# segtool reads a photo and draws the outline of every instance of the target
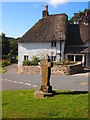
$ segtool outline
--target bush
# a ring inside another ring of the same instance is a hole
[[[78,61],[73,62],[75,61],[70,61],[70,64],[76,64],[77,62]]]
[[[23,66],[30,66],[31,64],[32,63],[28,60],[24,60],[23,62]]]
[[[64,62],[54,62],[55,67],[57,65],[65,65]]]
[[[33,57],[31,61],[31,65],[38,65],[38,64],[40,61],[38,57],[34,56]]]
[[[60,65],[72,65],[77,63],[77,62],[66,60],[62,61],[64,62],[54,62],[54,64],[55,66]]]
[[[37,66],[40,61],[38,57],[34,56],[33,57],[31,61],[29,60],[24,60],[23,62],[23,66],[30,66],[34,65],[35,66],[36,64]]]
[[[4,67],[10,65],[10,61],[8,60],[2,60],[1,62],[1,66]]]

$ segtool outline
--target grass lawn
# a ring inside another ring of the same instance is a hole
[[[37,98],[34,98],[34,90],[13,90],[11,91],[3,91],[2,94],[2,117],[5,118],[88,118],[88,93],[84,93],[65,91],[56,91],[57,93],[58,94],[53,97],[41,99]]]

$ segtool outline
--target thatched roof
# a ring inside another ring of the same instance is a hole
[[[75,45],[82,44],[82,41],[80,35],[80,29],[78,24],[68,24],[67,31],[67,35],[66,44],[65,42],[66,46],[69,45]]]
[[[54,15],[50,15],[45,18],[43,18],[37,22],[34,26],[23,35],[19,41],[20,42],[46,42],[57,41],[64,40],[66,39],[67,25],[68,18],[66,14],[58,14]]]
[[[80,35],[83,42],[83,43],[87,43],[85,42],[90,41],[90,34],[89,36],[90,32],[90,23],[87,24],[89,25],[80,24]]]
[[[90,54],[90,46],[88,47],[72,47],[70,46],[65,49],[65,53],[70,54]]]
[[[85,47],[84,46],[85,43],[90,41],[90,34],[89,36],[90,30],[90,24],[86,25],[82,24],[68,24],[67,31],[67,36],[65,44],[65,53],[71,53],[69,54],[78,53],[82,53],[86,51],[85,49],[87,48]]]
[[[90,40],[90,34],[89,36],[90,30],[90,24],[86,25],[82,24],[68,24],[67,29],[67,34],[66,45],[81,45],[85,43]]]
[[[74,46],[69,46],[65,47],[65,53],[68,54],[78,54],[82,53],[82,51],[86,49],[86,47]]]
[[[90,54],[90,46],[84,49],[84,50],[79,53],[83,54]]]

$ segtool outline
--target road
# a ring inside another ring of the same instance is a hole
[[[15,64],[13,65],[12,65],[8,67],[7,66],[7,71],[6,73],[2,75],[2,90],[16,90],[23,89],[21,90],[26,89],[38,89],[41,83],[41,75],[37,74],[33,75],[21,74],[17,74],[17,65]],[[78,91],[88,91],[88,75],[87,73],[83,73],[81,74],[71,75],[65,76],[67,75],[51,75],[50,83],[51,83],[53,89],[67,90]]]

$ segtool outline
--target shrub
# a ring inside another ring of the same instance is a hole
[[[8,60],[2,60],[1,62],[1,66],[4,67],[10,65],[10,61]]]
[[[23,66],[30,66],[31,64],[32,63],[28,60],[24,60],[23,62]]]
[[[10,62],[10,60],[7,61],[8,65],[12,64]]]
[[[70,64],[76,64],[77,62],[78,61],[73,62],[75,61],[70,61]]]
[[[34,65],[35,66],[36,64],[37,66],[40,61],[38,57],[34,56],[33,57],[31,61],[29,60],[24,60],[23,62],[23,66],[30,66]]]
[[[77,62],[66,60],[62,61],[64,62],[54,62],[54,65],[57,65],[55,66],[60,65],[72,65],[77,63]]]
[[[54,65],[65,65],[64,62],[54,62]]]
[[[33,57],[31,61],[31,65],[38,65],[38,64],[40,61],[38,57],[34,56]]]

